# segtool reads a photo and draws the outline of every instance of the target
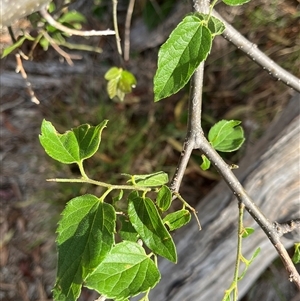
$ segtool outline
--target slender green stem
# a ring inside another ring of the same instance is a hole
[[[108,194],[112,191],[113,191],[113,190],[112,186],[111,188],[108,188],[103,194],[100,198],[102,200],[104,200]]]
[[[230,295],[233,293],[233,301],[237,301],[238,299],[238,288],[237,284],[240,279],[239,278],[240,261],[243,259],[242,250],[242,238],[244,229],[243,222],[243,217],[245,205],[243,203],[239,202],[239,209],[238,230],[238,236],[237,249],[235,265],[233,280],[229,288],[229,289],[226,290],[223,298],[222,301],[229,300]]]
[[[237,285],[239,274],[240,263],[240,259],[242,255],[242,244],[243,226],[243,217],[245,205],[243,203],[239,202],[238,204],[239,208],[239,212],[238,231],[238,237],[237,250],[236,261],[235,265],[234,278],[233,280],[235,284],[234,295],[234,301],[236,301],[238,297],[238,289]]]
[[[81,174],[84,179],[88,179],[90,178],[86,175],[83,165],[83,161],[80,161],[78,164],[79,169]]]
[[[47,181],[51,182],[70,183],[86,183],[95,185],[108,188],[108,189],[115,190],[131,190],[147,192],[151,191],[151,188],[144,186],[123,185],[117,185],[109,184],[104,182],[93,180],[89,178],[87,176],[79,179],[55,178],[56,179],[47,179]]]

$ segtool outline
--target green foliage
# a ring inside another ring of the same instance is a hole
[[[6,57],[8,55],[16,49],[20,48],[26,39],[27,40],[34,41],[35,39],[31,36],[29,34],[25,34],[25,35],[21,37],[12,45],[4,49],[4,50],[1,57],[2,58]]]
[[[99,147],[101,139],[101,134],[103,129],[105,128],[108,121],[106,120],[97,126],[96,127],[85,124],[71,130],[63,134],[59,134],[51,123],[43,119],[41,130],[41,135],[39,136],[40,142],[49,156],[58,161],[65,164],[77,163],[79,165],[84,160],[93,156]]]
[[[35,27],[38,33],[36,37],[31,36],[24,32],[17,42],[10,46],[5,49],[2,54],[1,58],[3,58],[9,54],[13,51],[21,47],[24,41],[28,40],[32,42],[34,47],[38,44],[46,51],[48,50],[49,46],[54,44],[66,47],[70,49],[75,49],[87,51],[91,51],[101,53],[102,51],[100,48],[91,46],[84,44],[79,44],[69,43],[66,38],[70,37],[69,35],[57,29],[51,25],[47,24],[46,21],[37,14],[33,14],[29,19],[33,27]],[[73,28],[78,30],[82,28],[82,24],[86,22],[86,18],[82,14],[75,10],[69,11],[65,9],[60,12],[60,16],[56,21],[70,28]],[[54,2],[50,2],[49,11],[52,12],[55,10],[55,6]]]
[[[228,121],[226,120],[221,120],[213,126],[210,130],[208,134],[208,139],[212,147],[218,151],[225,152],[232,152],[237,150],[241,147],[245,140],[244,135],[243,128],[239,125],[241,122],[237,120],[232,120]],[[200,167],[204,170],[210,169],[210,162],[208,158],[202,153],[201,157],[203,161]]]
[[[85,285],[89,288],[97,291],[102,295],[115,300],[124,300],[130,297],[149,290],[150,289],[155,286],[160,279],[160,274],[155,264],[145,252],[145,251],[139,244],[127,241],[125,241],[115,245],[109,254],[96,269],[96,270],[87,277]]]
[[[163,220],[163,221],[168,227],[170,231],[173,231],[179,228],[180,228],[189,222],[191,218],[191,215],[189,211],[185,209],[181,209],[181,210],[168,214]]]
[[[212,41],[215,35],[221,34],[225,28],[221,21],[208,15],[196,13],[186,16],[180,24],[175,28],[166,42],[161,46],[158,57],[158,67],[154,79],[154,87],[155,101],[165,98],[177,92],[185,86],[201,62],[205,60],[211,49]]]
[[[160,186],[165,184],[168,183],[168,175],[164,172],[162,171],[154,173],[145,175],[133,175],[123,174],[123,175],[131,178],[127,181],[127,183],[131,183],[133,185],[143,187],[143,186],[152,187]]]
[[[208,134],[208,139],[213,147],[218,151],[225,152],[231,152],[239,149],[245,140],[243,130],[241,126],[238,126],[241,122],[237,120],[231,120],[229,121],[225,120],[221,120],[211,128]]]
[[[126,94],[131,93],[133,87],[134,89],[135,87],[137,82],[133,74],[128,71],[121,69],[123,68],[112,67],[107,71],[105,75],[105,79],[108,80],[107,89],[108,94],[111,99],[116,98],[118,98],[118,100],[123,101]]]
[[[242,238],[246,238],[251,235],[255,231],[254,228],[250,227],[246,227],[245,229],[244,227],[244,230],[242,234]]]
[[[58,133],[53,125],[49,121],[43,120],[41,127],[40,142],[49,156],[56,160],[65,164],[77,163],[80,169],[81,179],[56,179],[57,181],[90,183],[104,187],[106,191],[99,197],[89,194],[77,197],[69,201],[63,211],[57,232],[58,264],[56,281],[53,291],[54,299],[73,301],[79,298],[82,286],[85,286],[95,290],[108,298],[125,301],[130,297],[144,292],[148,293],[157,283],[160,277],[156,262],[149,257],[159,255],[173,262],[177,262],[177,257],[175,245],[171,236],[164,224],[168,225],[170,231],[178,228],[189,222],[191,216],[188,210],[183,209],[165,216],[164,221],[160,212],[165,211],[171,206],[172,194],[169,188],[165,185],[168,181],[168,175],[163,172],[158,172],[147,175],[127,175],[129,185],[114,185],[95,181],[88,178],[83,168],[82,161],[94,155],[98,150],[101,140],[102,130],[106,127],[107,119],[97,126],[81,125],[62,134]],[[112,198],[112,204],[107,203],[107,196],[114,189],[120,192]],[[117,203],[126,197],[127,208],[120,209]],[[148,255],[140,244],[141,240],[153,252]],[[155,201],[145,195],[149,192],[156,194]],[[123,194],[124,190],[132,191],[127,197]],[[116,231],[121,241],[115,239]],[[117,210],[119,214],[118,219],[116,215]]]
[[[300,262],[300,243],[295,243],[295,247],[294,254],[292,258],[292,260],[295,264],[299,264]]]
[[[62,214],[63,216],[59,223],[57,240],[58,252],[58,263],[57,278],[54,290],[54,296],[56,300],[75,300],[79,297],[82,284],[84,280],[103,260],[110,251],[114,243],[115,222],[116,218],[114,209],[111,205],[104,203],[99,199],[92,195],[84,195],[71,200],[66,207]]]
[[[209,159],[203,154],[202,153],[201,157],[203,161],[201,165],[200,166],[202,170],[206,170],[209,169],[211,164]]]
[[[170,207],[172,200],[172,195],[171,191],[168,186],[162,185],[157,194],[156,203],[158,207],[161,211],[167,211]]]
[[[136,231],[140,236],[143,241],[147,246],[150,249],[155,253],[161,256],[166,258],[172,262],[177,262],[177,258],[176,249],[172,238],[165,227],[157,209],[150,198],[144,198],[139,196],[136,192],[132,192],[129,196],[128,214],[131,222]]]
[[[195,17],[196,16],[205,23],[208,29],[209,29],[212,36],[213,37],[215,37],[217,35],[221,35],[225,29],[225,25],[218,19],[213,16],[212,16],[205,14],[195,13]]]
[[[226,4],[232,6],[236,6],[245,4],[246,3],[252,1],[250,0],[221,0]]]
[[[158,58],[158,67],[154,79],[154,87],[155,101],[165,98],[177,92],[186,85],[192,75],[201,62],[206,58],[211,49],[212,37],[209,30],[196,15],[189,15],[184,18],[173,31],[168,39],[160,48]]]

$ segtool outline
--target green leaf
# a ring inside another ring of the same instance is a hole
[[[106,72],[105,76],[104,76],[107,81],[108,79],[107,90],[108,94],[111,99],[118,97],[120,101],[124,101],[125,94],[131,93],[132,92],[132,88],[135,88],[136,84],[136,79],[133,74],[127,71],[122,69],[123,68],[112,67]]]
[[[202,21],[196,15],[189,15],[184,18],[173,31],[168,39],[160,48],[158,58],[158,67],[154,79],[154,87],[155,101],[165,98],[177,92],[186,85],[192,75],[201,62],[205,60],[211,48],[212,38],[210,31],[204,26]]]
[[[210,168],[210,164],[211,164],[210,160],[204,155],[202,153],[201,157],[203,161],[200,167],[201,167],[202,170],[206,170]]]
[[[132,225],[130,221],[127,217],[121,215],[118,218],[122,225],[120,230],[119,233],[122,239],[125,240],[135,242],[138,240],[138,234]]]
[[[63,217],[59,223],[57,240],[58,252],[58,266],[56,282],[53,292],[56,300],[72,301],[77,299],[80,293],[81,287],[84,280],[103,260],[110,251],[114,243],[114,237],[116,217],[115,210],[110,204],[104,203],[94,195],[84,195],[70,200],[62,213]]]
[[[71,24],[75,22],[76,23],[86,23],[87,21],[84,15],[83,15],[77,11],[73,10],[72,11],[66,12],[63,16],[59,18],[58,22],[63,23]]]
[[[224,152],[231,152],[239,149],[245,140],[243,130],[241,126],[238,126],[241,122],[237,120],[231,120],[229,121],[225,120],[221,120],[212,127],[209,132],[208,137],[211,144],[216,150]]]
[[[155,286],[160,279],[160,274],[155,264],[147,255],[144,250],[139,244],[127,241],[125,241],[116,245],[91,275],[86,280],[85,286],[98,292],[109,299],[122,300],[146,291]]]
[[[225,29],[225,26],[223,22],[213,16],[206,14],[195,13],[196,16],[201,20],[202,20],[206,22],[205,25],[210,31],[212,35],[212,37],[215,37],[217,35],[221,35]]]
[[[120,77],[120,69],[116,67],[113,67],[111,68],[105,73],[104,78],[107,80],[111,80],[118,77],[119,75]]]
[[[13,51],[21,46],[25,40],[27,40],[34,41],[35,39],[29,35],[27,34],[23,36],[17,41],[17,42],[10,46],[4,49],[2,54],[1,58],[3,58],[10,54]]]
[[[125,70],[123,70],[121,74],[121,78],[119,84],[119,89],[125,93],[130,93],[132,90],[132,88],[135,88],[136,84],[137,83],[135,78],[133,74]]]
[[[160,210],[164,211],[168,210],[171,204],[172,200],[172,195],[171,190],[166,186],[164,184],[159,190],[156,199],[157,206],[158,206]]]
[[[213,37],[217,36],[215,35],[220,35],[224,32],[225,28],[225,26],[223,22],[213,16],[210,16],[208,23],[208,27]]]
[[[252,262],[259,254],[261,250],[259,247],[254,251],[254,252],[250,260],[250,263],[252,263]]]
[[[295,243],[295,249],[294,254],[292,258],[293,263],[296,264],[300,263],[300,243]]]
[[[95,154],[99,147],[101,139],[101,135],[102,131],[106,126],[107,122],[107,120],[106,120],[102,122],[102,123],[95,127],[87,124],[84,124],[78,127],[73,129],[74,134],[77,140],[80,152],[80,159],[83,160],[89,158]]]
[[[157,209],[150,198],[143,198],[139,196],[136,192],[132,192],[129,196],[128,214],[131,222],[133,226],[144,242],[154,253],[166,258],[173,262],[177,262],[177,258],[176,249],[172,238],[169,233],[165,227],[161,218],[158,213]]]
[[[46,38],[42,37],[39,41],[40,46],[42,47],[44,51],[47,51],[49,47],[50,43]]]
[[[170,230],[171,231],[175,230],[181,227],[189,222],[191,218],[191,215],[189,211],[185,209],[180,210],[169,214],[163,219],[163,222],[167,225]]]
[[[248,2],[250,2],[250,0],[223,0],[224,3],[231,6],[235,6],[242,5]]]
[[[242,235],[243,238],[247,238],[249,236],[253,233],[254,233],[255,229],[254,231],[254,228],[250,227],[246,227],[246,229],[245,227]]]
[[[40,142],[43,147],[48,155],[54,159],[58,161],[66,164],[77,163],[92,156],[97,150],[99,146],[101,139],[101,135],[102,131],[106,126],[107,120],[104,121],[96,127],[85,124],[78,127],[70,131],[68,131],[63,134],[59,134],[54,127],[49,121],[43,120],[41,130],[41,135],[39,136]]]
[[[121,174],[130,177],[130,178],[127,182],[132,184],[133,185],[141,187],[151,187],[160,186],[165,184],[168,183],[169,179],[168,178],[168,174],[162,171],[161,171],[150,174],[140,175],[135,175]]]

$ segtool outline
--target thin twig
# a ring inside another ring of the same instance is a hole
[[[295,90],[300,92],[300,79],[296,77],[281,67],[261,51],[257,47],[257,45],[250,42],[225,20],[213,9],[212,15],[219,19],[224,23],[226,28],[222,35],[226,39],[236,46],[239,49],[245,53],[254,61],[259,65],[272,76],[279,81],[281,81]]]
[[[24,79],[26,86],[26,88],[32,102],[36,104],[39,104],[40,102],[36,96],[32,87],[32,85],[30,81],[28,79],[27,74],[23,66],[21,57],[26,60],[30,59],[25,55],[21,49],[18,49],[18,54],[15,55],[16,59],[16,64],[17,64],[16,68],[16,72],[18,73],[20,72],[23,79]],[[14,35],[14,33],[11,27],[9,25],[8,30],[13,43],[16,43],[16,39]]]
[[[65,26],[54,20],[52,16],[47,12],[46,6],[44,6],[39,11],[43,18],[51,25],[57,29],[58,29],[70,35],[85,36],[83,37],[94,36],[99,36],[114,35],[116,31],[110,30],[106,30],[98,31],[94,30],[86,31],[82,31],[69,28]]]
[[[121,40],[120,37],[118,29],[117,16],[117,0],[113,0],[113,20],[115,33],[116,39],[117,49],[120,56],[122,56]]]
[[[274,226],[279,236],[281,236],[287,233],[289,233],[295,230],[296,230],[300,231],[300,219],[295,219],[297,220],[292,220],[284,223],[280,223],[276,222],[275,221]]]
[[[124,47],[124,61],[128,61],[129,60],[130,48],[130,29],[132,16],[135,2],[135,0],[130,0],[127,11],[125,24],[125,28]]]
[[[44,36],[49,42],[51,45],[61,56],[65,58],[66,62],[71,66],[75,65],[74,64],[72,60],[73,59],[81,59],[81,56],[77,55],[73,55],[69,54],[60,48],[57,44],[50,36],[46,31],[42,31],[42,32]]]
[[[19,53],[18,52],[15,56],[16,58],[16,62],[17,64],[16,69],[16,73],[20,73],[25,81],[27,90],[30,96],[32,102],[36,104],[39,104],[40,102],[35,95],[34,90],[33,92],[32,86],[30,82],[31,81],[28,81],[27,75],[22,63],[21,57]]]

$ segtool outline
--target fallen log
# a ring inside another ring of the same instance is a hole
[[[163,260],[158,264],[162,275],[161,281],[153,291],[150,299],[158,301],[195,301],[222,300],[225,291],[231,284],[235,262],[237,242],[237,228],[238,210],[237,201],[225,183],[221,182],[198,204],[197,210],[203,229],[199,233],[197,222],[193,221],[175,234],[174,237],[178,252],[178,265]],[[255,145],[249,149],[236,172],[238,178],[247,190],[254,201],[271,221],[283,222],[300,218],[300,118],[299,114],[300,108],[300,94],[296,94],[279,118],[274,121],[262,138]],[[247,212],[244,219],[244,226],[252,227],[256,230],[251,236],[243,240],[243,255],[249,259],[257,247],[261,247],[261,252],[249,268],[244,279],[239,282],[239,296],[243,297],[256,280],[277,256],[274,247],[249,214]],[[292,247],[295,242],[300,242],[300,229],[282,237],[282,242],[287,249]],[[296,289],[293,284],[289,284],[287,300],[292,300],[296,293]],[[285,279],[289,277],[286,272]],[[254,297],[250,300],[258,300]]]

